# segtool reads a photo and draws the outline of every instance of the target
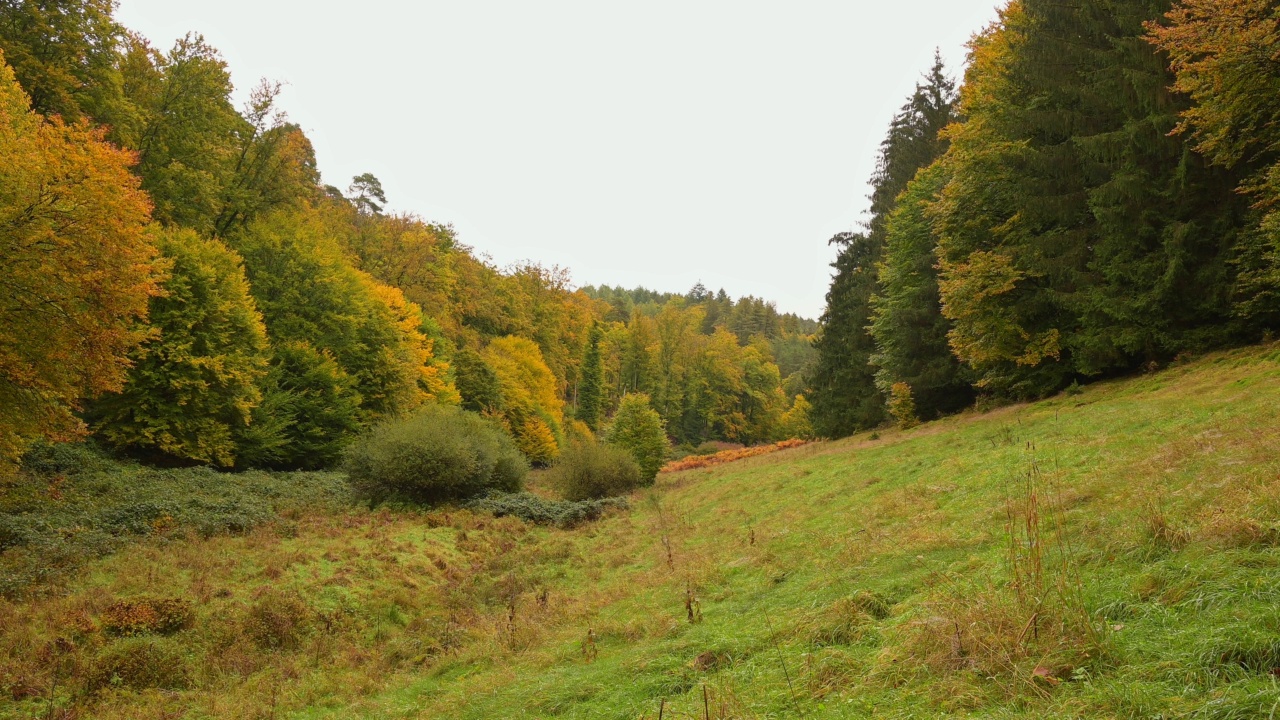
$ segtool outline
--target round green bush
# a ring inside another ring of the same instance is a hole
[[[590,442],[572,444],[563,451],[559,460],[550,472],[550,480],[566,500],[577,501],[623,495],[642,485],[642,474],[639,466],[628,451],[618,447]]]
[[[477,414],[449,406],[431,405],[410,418],[390,421],[377,426],[356,440],[346,451],[344,467],[357,494],[373,502],[392,498],[426,504],[473,497],[491,490],[518,491],[529,466],[511,439],[500,427]]]

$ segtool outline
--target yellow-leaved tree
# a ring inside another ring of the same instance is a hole
[[[518,447],[535,464],[548,464],[558,456],[561,443],[563,419],[563,402],[558,394],[556,377],[548,367],[537,344],[525,338],[508,336],[495,339],[484,349],[483,358],[498,380],[502,398],[500,418],[515,439]]]
[[[128,352],[146,336],[144,321],[149,299],[158,292],[156,250],[144,234],[150,211],[149,201],[130,172],[133,156],[104,142],[102,132],[81,124],[66,125],[56,118],[48,121],[30,110],[29,102],[0,54],[0,453],[0,463],[16,460],[29,440],[42,437],[65,439],[83,433],[83,425],[74,413],[83,399],[120,388],[128,365]]]

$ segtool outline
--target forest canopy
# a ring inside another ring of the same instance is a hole
[[[969,62],[958,89],[938,60],[894,119],[882,145],[865,230],[833,238],[840,250],[817,344],[819,356],[810,379],[813,427],[821,435],[842,436],[883,423],[893,403],[906,403],[924,419],[964,408],[980,396],[994,402],[1039,398],[1081,382],[1154,368],[1190,353],[1254,342],[1273,330],[1279,316],[1276,154],[1280,96],[1275,48],[1280,46],[1280,9],[1266,0],[1130,0],[1065,4],[1043,0],[1014,0],[970,43]]]
[[[315,468],[334,465],[354,436],[377,424],[412,414],[426,404],[458,405],[497,421],[533,463],[551,463],[570,439],[593,435],[608,423],[627,394],[649,394],[676,441],[695,446],[707,441],[756,442],[780,439],[782,415],[795,409],[816,325],[752,296],[735,300],[699,286],[684,294],[606,287],[574,288],[567,270],[530,263],[498,269],[461,242],[449,225],[386,211],[388,190],[369,172],[353,178],[346,190],[322,183],[311,143],[278,105],[280,85],[263,81],[237,109],[230,70],[218,50],[194,32],[164,49],[115,22],[112,0],[0,3],[0,166],[0,233],[7,301],[0,310],[0,461],[14,462],[32,441],[90,436],[118,452],[163,464],[210,464],[223,467]]]

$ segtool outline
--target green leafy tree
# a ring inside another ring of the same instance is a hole
[[[621,376],[621,388],[623,392],[636,392],[651,393],[655,387],[658,374],[656,352],[658,345],[657,329],[654,320],[633,309],[627,327],[627,340],[623,348],[620,368]]]
[[[233,245],[242,254],[253,292],[273,342],[303,341],[329,356],[356,382],[363,422],[404,413],[421,405],[431,396],[422,386],[428,370],[439,379],[439,367],[433,368],[430,342],[420,333],[421,314],[397,292],[391,292],[351,266],[333,238],[343,228],[330,224],[330,218],[315,212],[276,211],[260,219],[235,236]]]
[[[209,234],[217,230],[217,219],[221,211],[224,190],[230,182],[236,158],[236,134],[245,130],[245,122],[231,103],[232,82],[225,61],[200,35],[191,34],[179,40],[169,53],[162,55],[135,38],[125,80],[137,108],[136,128],[129,133],[139,156],[137,171],[155,204],[155,219],[168,224],[175,224]]]
[[[462,399],[462,408],[480,413],[493,413],[501,409],[503,400],[501,388],[497,377],[491,368],[486,365],[480,354],[468,348],[462,348],[453,356],[453,366],[456,385]]]
[[[249,467],[267,467],[285,469],[318,469],[332,466],[339,460],[344,449],[363,427],[361,401],[356,381],[329,355],[318,350],[305,341],[282,341],[274,347],[268,373],[263,383],[263,400],[254,410],[251,423],[237,433],[238,465]]]
[[[163,222],[193,228],[203,233],[229,236],[262,214],[316,197],[319,177],[312,146],[300,129],[275,107],[281,86],[265,82],[253,90],[242,115],[230,100],[233,87],[225,61],[200,35],[191,34],[179,40],[171,51],[161,55],[139,36],[127,36],[120,62],[123,87],[131,112],[112,132],[122,143],[139,151],[138,172],[156,204],[156,217]]]
[[[606,432],[606,442],[628,451],[640,467],[643,480],[651,484],[664,463],[669,444],[663,420],[651,407],[648,396],[640,393],[630,393],[624,396]]]
[[[252,93],[235,136],[236,143],[234,160],[222,190],[215,226],[219,234],[228,235],[267,212],[282,208],[299,207],[304,201],[316,198],[319,174],[312,144],[299,127],[289,122],[287,116],[276,108],[276,102],[281,88],[280,84],[263,81]]]
[[[123,389],[99,400],[90,413],[95,433],[110,445],[136,453],[192,462],[231,466],[235,461],[235,433],[250,423],[252,412],[262,399],[258,383],[266,373],[268,355],[266,332],[251,296],[239,256],[217,240],[204,239],[191,230],[157,230],[152,234],[170,269],[159,296],[151,300],[150,319],[155,335],[133,353],[133,363]]]
[[[122,90],[122,82],[117,66],[117,53],[124,31],[113,19],[115,0],[6,0],[0,3],[0,46],[19,83],[29,96],[34,111],[46,116],[59,116],[69,124],[85,119],[99,124],[116,125],[129,111]]]
[[[687,309],[682,298],[668,300],[661,308],[654,319],[656,346],[652,356],[654,372],[652,402],[654,409],[668,422],[674,425],[682,416],[689,414],[688,408],[698,402],[688,396],[692,366],[696,362],[698,349],[702,341],[699,331],[702,318],[700,309]],[[683,435],[685,422],[673,429]]]

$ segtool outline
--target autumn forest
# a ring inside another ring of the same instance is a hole
[[[241,95],[220,52],[196,32],[164,47],[120,24],[116,0],[0,0],[0,717],[109,718],[446,717],[843,717],[1261,717],[1280,706],[1277,553],[1275,394],[1280,376],[1280,0],[1006,0],[989,27],[974,29],[965,67],[925,66],[881,140],[862,223],[836,236],[777,240],[830,245],[835,257],[820,319],[780,311],[771,299],[714,289],[576,285],[569,269],[528,261],[500,267],[444,219],[393,211],[397,191],[369,172],[328,185],[306,132],[287,115],[280,84],[265,80]]]
[[[243,109],[232,107],[232,79],[218,51],[193,34],[162,51],[114,22],[110,1],[6,4],[0,7],[0,48],[4,53],[4,259],[8,301],[0,325],[0,454],[12,463],[32,440],[90,436],[115,451],[156,462],[234,467],[313,468],[330,466],[360,429],[428,403],[455,405],[496,418],[535,465],[551,462],[567,440],[593,434],[627,393],[646,395],[676,441],[693,447],[709,440],[751,444],[807,432],[800,381],[816,325],[751,296],[735,300],[699,287],[684,295],[606,287],[573,289],[565,270],[531,264],[499,269],[478,258],[447,226],[383,212],[385,191],[371,174],[355,178],[346,190],[321,185],[310,142],[276,105],[279,85],[261,84]]]

